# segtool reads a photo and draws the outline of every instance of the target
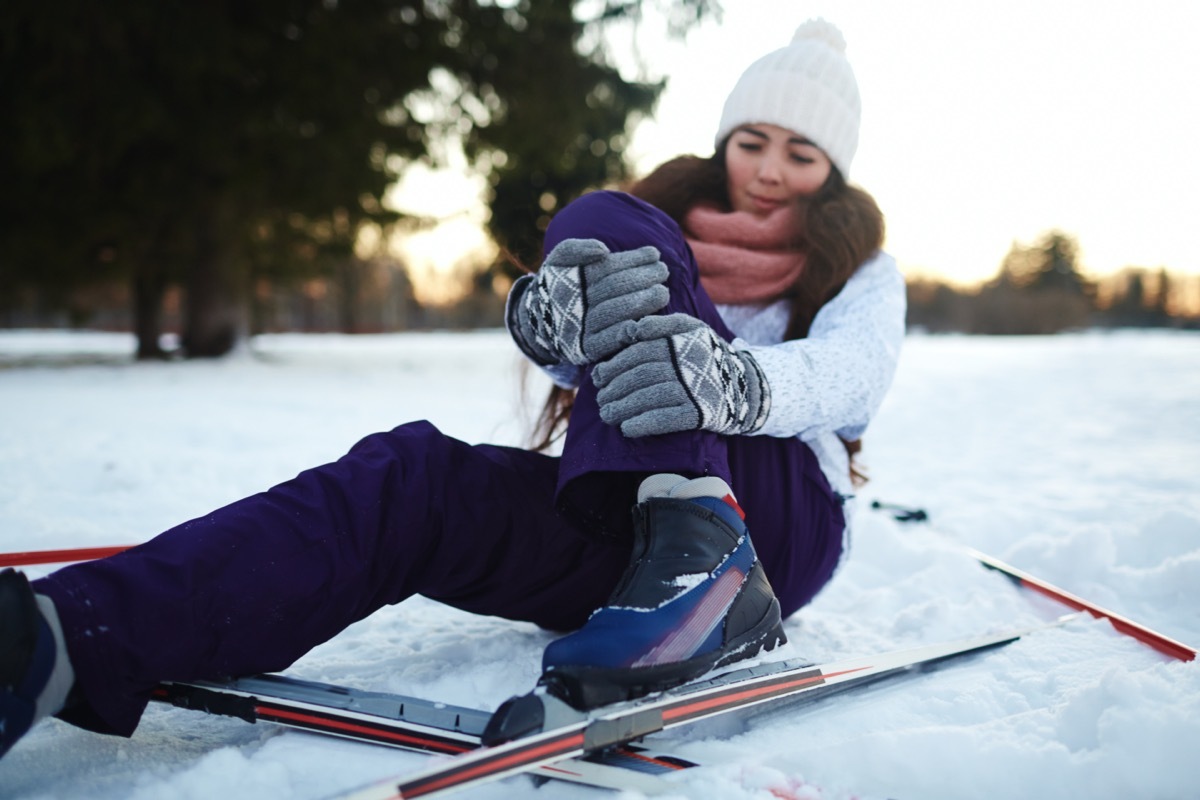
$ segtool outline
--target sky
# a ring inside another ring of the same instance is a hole
[[[721,22],[707,21],[682,41],[667,40],[651,14],[636,35],[613,34],[618,56],[669,80],[653,120],[641,123],[630,151],[641,173],[679,152],[709,155],[722,103],[744,68],[760,55],[788,43],[797,24],[810,17],[822,16],[842,28],[863,96],[863,124],[850,179],[876,196],[889,222],[886,245],[908,275],[930,274],[965,285],[992,277],[1013,243],[1030,244],[1049,229],[1059,229],[1078,239],[1084,270],[1100,276],[1130,265],[1200,274],[1194,231],[1200,214],[1200,106],[1192,88],[1200,67],[1194,33],[1200,25],[1200,4],[1190,0],[1007,0],[1003,3],[951,2],[947,0],[726,0]],[[460,199],[475,187],[469,179],[445,175],[412,177],[424,203],[439,203],[439,215],[463,212],[445,231],[411,241],[407,253],[418,265],[447,262],[484,242],[477,230],[481,212]]]

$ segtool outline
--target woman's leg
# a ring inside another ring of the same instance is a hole
[[[730,473],[726,438],[702,430],[630,439],[600,419],[595,387],[587,371],[573,407],[560,469],[558,502],[593,532],[633,539],[633,556],[612,597],[579,631],[553,642],[544,652],[542,685],[576,707],[591,707],[667,688],[706,672],[714,666],[749,657],[784,640],[779,607],[729,488]],[[656,246],[669,270],[669,302],[663,313],[686,313],[707,323],[720,335],[732,338],[700,284],[696,263],[677,225],[657,209],[626,194],[599,192],[585,196],[557,214],[547,233],[546,250],[569,238],[601,240],[611,252]],[[513,712],[514,726],[522,714]]]
[[[379,608],[418,593],[470,611],[532,621],[555,630],[577,627],[608,595],[628,560],[628,548],[596,541],[575,531],[553,508],[556,459],[509,448],[467,445],[444,435],[427,423],[414,423],[361,440],[344,458],[171,530],[145,544],[112,558],[68,567],[34,584],[34,589],[55,601],[77,677],[78,702],[59,716],[92,729],[129,735],[136,725],[153,687],[162,680],[212,679],[283,669],[313,647]]]
[[[579,387],[566,436],[558,482],[560,506],[588,530],[605,537],[628,538],[631,524],[628,506],[642,477],[661,472],[698,476],[711,475],[730,481],[725,437],[704,431],[691,431],[640,438],[628,438],[601,420],[589,369]],[[699,282],[699,272],[692,254],[677,224],[658,209],[630,195],[618,192],[602,191],[586,194],[557,213],[547,231],[545,249],[547,253],[566,238],[599,239],[613,252],[654,245],[669,269],[669,303],[661,314],[686,313],[703,321],[728,340],[733,338]],[[583,477],[603,475],[601,481]]]
[[[729,456],[735,494],[746,513],[745,521],[752,534],[756,550],[779,600],[785,618],[809,603],[831,578],[842,556],[845,525],[841,500],[830,487],[812,451],[800,439],[751,436],[729,439]]]
[[[730,482],[746,517],[757,551],[787,616],[810,601],[831,576],[840,558],[845,527],[840,498],[831,490],[812,451],[799,439],[758,436],[722,437],[698,431],[630,440],[599,419],[594,385],[586,378],[579,391],[569,428],[559,480],[559,503],[586,519],[588,530],[626,536],[630,525],[626,507],[640,477],[652,472],[676,472],[694,475],[715,475]],[[546,252],[566,238],[597,238],[615,252],[654,244],[669,268],[670,303],[662,313],[687,313],[705,322],[729,342],[734,338],[700,284],[698,267],[677,225],[658,209],[625,193],[597,192],[582,197],[557,214],[547,232]],[[603,470],[628,470],[630,478],[593,484],[579,477]]]

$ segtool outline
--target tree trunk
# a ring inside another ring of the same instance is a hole
[[[196,248],[194,258],[187,273],[182,346],[187,358],[212,358],[227,355],[248,333],[248,318],[246,300],[242,277],[222,244],[218,215],[212,208],[197,214],[195,221]]]
[[[356,258],[348,257],[337,265],[337,270],[339,294],[338,300],[339,306],[339,319],[341,332],[349,334],[358,333],[360,323],[359,316],[358,297],[362,265]]]
[[[132,285],[134,328],[137,344],[136,359],[141,360],[159,360],[167,358],[168,354],[160,345],[162,330],[163,311],[162,307],[166,288],[166,282],[160,265],[151,258],[136,265]]]

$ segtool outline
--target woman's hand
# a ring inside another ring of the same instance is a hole
[[[664,308],[670,298],[666,285],[668,267],[661,262],[659,251],[651,246],[613,253],[599,240],[566,239],[554,248],[536,274],[519,278],[510,294],[508,327],[516,342],[527,355],[543,365],[567,363],[583,366],[608,358],[633,340],[631,329],[632,323]]]
[[[648,317],[630,326],[635,340],[609,360],[596,365],[591,375],[599,391],[597,397],[602,420],[619,428],[626,437],[635,437],[699,429],[727,435],[752,433],[763,427],[770,409],[770,392],[764,376],[753,356],[733,348],[704,323],[686,314]]]

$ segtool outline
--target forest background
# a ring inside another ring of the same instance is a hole
[[[0,237],[0,327],[82,327],[135,332],[138,358],[221,356],[254,333],[282,331],[373,331],[500,326],[505,293],[522,265],[537,265],[541,233],[557,209],[588,189],[620,186],[634,175],[628,152],[632,131],[652,114],[666,82],[617,62],[608,33],[653,14],[676,39],[722,12],[716,0],[264,0],[188,4],[141,0],[110,4],[11,0],[0,7]],[[1099,326],[1200,327],[1200,277],[1137,264],[1104,276],[1091,275],[1072,234],[1051,228],[1029,244],[1015,241],[991,280],[960,286],[937,277],[909,275],[909,326],[926,330],[997,334],[1036,334]],[[424,277],[399,255],[395,243],[446,221],[398,211],[391,191],[413,168],[444,168],[454,162],[482,181],[488,249],[455,266],[436,293],[421,290]]]

